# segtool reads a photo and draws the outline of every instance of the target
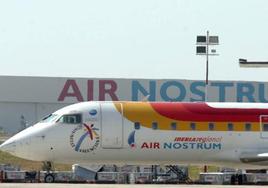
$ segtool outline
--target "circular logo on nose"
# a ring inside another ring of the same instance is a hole
[[[93,116],[95,116],[97,114],[97,110],[95,109],[93,109],[89,111],[89,114]]]
[[[72,132],[70,136],[70,144],[73,149],[77,152],[86,153],[93,151],[99,146],[100,141],[98,131],[99,129],[94,127],[94,124],[89,125],[84,123],[83,125],[80,125],[75,128]]]

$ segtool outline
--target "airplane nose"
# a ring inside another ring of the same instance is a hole
[[[16,151],[16,141],[10,141],[8,140],[4,142],[4,143],[0,145],[0,150],[14,155]]]
[[[26,159],[32,159],[32,157],[37,149],[38,148],[34,148],[32,142],[33,138],[35,138],[39,130],[38,127],[30,127],[16,134],[7,140],[2,144],[0,146],[0,150],[7,152],[14,156]]]

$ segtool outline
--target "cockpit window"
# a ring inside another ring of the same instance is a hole
[[[58,117],[58,115],[56,114],[49,114],[49,115],[43,118],[40,122],[41,123],[49,123],[55,121]]]
[[[57,122],[69,124],[80,124],[82,121],[81,114],[69,114],[67,115],[63,115]]]

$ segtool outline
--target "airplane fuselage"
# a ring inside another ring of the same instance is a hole
[[[211,164],[224,166],[252,168],[261,168],[268,165],[268,104],[232,103],[190,103],[168,102],[85,102],[69,106],[57,111],[42,121],[17,134],[1,145],[1,149],[23,158],[40,161],[51,161],[61,163],[76,163],[85,164],[89,163],[112,164],[206,164]]]

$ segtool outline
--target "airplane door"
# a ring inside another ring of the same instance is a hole
[[[268,140],[268,115],[261,115],[260,118],[260,130],[261,138],[267,138]]]
[[[114,104],[112,103],[102,103],[101,106],[101,114],[102,118],[101,125],[101,135],[102,135],[101,139],[102,147],[105,148],[122,148],[123,144],[123,118],[121,114],[116,109]],[[122,104],[120,104],[121,108],[122,110]]]

